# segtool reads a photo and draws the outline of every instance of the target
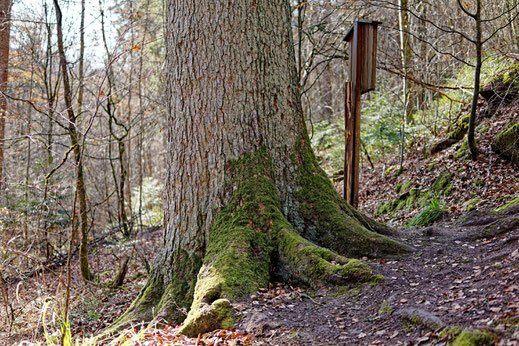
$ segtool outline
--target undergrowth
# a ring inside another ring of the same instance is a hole
[[[438,198],[434,196],[430,201],[429,205],[425,208],[422,211],[406,224],[406,228],[410,227],[421,226],[426,226],[431,224],[435,221],[442,215],[443,209]]]

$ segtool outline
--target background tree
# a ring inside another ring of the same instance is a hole
[[[0,194],[2,191],[3,185],[4,149],[5,127],[7,112],[7,99],[4,94],[7,92],[9,54],[10,32],[10,22],[11,0],[1,0],[0,3],[0,94],[1,92],[0,99]]]

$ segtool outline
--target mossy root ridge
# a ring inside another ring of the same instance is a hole
[[[229,166],[226,190],[233,193],[219,214],[210,232],[210,238],[204,265],[199,273],[191,309],[181,330],[183,334],[192,336],[215,329],[215,324],[222,328],[233,326],[235,320],[232,305],[228,303],[268,285],[271,274],[275,274],[290,282],[302,283],[315,288],[328,284],[341,285],[379,281],[380,277],[374,274],[368,265],[358,260],[344,257],[334,251],[320,246],[304,238],[284,215],[278,191],[274,182],[270,160],[264,149],[235,161]],[[390,244],[391,250],[400,249],[401,245],[382,235],[365,230],[356,239],[364,237],[363,242],[369,242],[374,238],[376,243]],[[358,229],[362,227],[355,222],[355,213],[352,208],[351,214],[342,213],[343,230],[355,223]]]
[[[293,283],[300,283],[316,288],[327,284],[344,285],[355,283],[378,282],[381,278],[373,273],[370,267],[362,261],[348,258],[342,255],[398,252],[405,252],[405,246],[367,228],[385,230],[383,226],[363,216],[345,203],[336,192],[332,193],[333,186],[322,172],[312,165],[312,172],[302,169],[299,176],[309,175],[295,194],[306,201],[296,210],[315,232],[312,238],[306,228],[292,222],[283,208],[279,191],[275,183],[272,164],[266,150],[262,149],[233,161],[228,164],[224,189],[226,197],[222,207],[209,231],[209,239],[203,259],[193,258],[184,253],[172,268],[169,283],[165,284],[158,274],[153,276],[129,310],[119,320],[116,325],[136,321],[162,318],[179,323],[184,318],[181,334],[193,336],[216,329],[234,326],[237,318],[232,302],[257,291],[258,287],[266,287],[272,275]],[[186,317],[181,314],[183,307],[190,310]],[[338,247],[332,243],[347,242]],[[363,247],[358,252],[354,247]]]
[[[299,151],[300,155],[296,158],[299,168],[296,175],[299,188],[296,195],[300,205],[298,212],[302,224],[291,222],[302,236],[320,246],[332,249],[343,255],[355,257],[376,257],[403,254],[409,252],[411,248],[383,235],[391,235],[392,231],[389,227],[363,215],[347,203],[338,193],[328,177],[319,165],[312,150],[307,142],[303,142]]]

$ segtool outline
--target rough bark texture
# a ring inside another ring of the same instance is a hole
[[[355,211],[342,199],[318,164],[309,144],[301,108],[290,23],[289,1],[238,1],[216,2],[181,0],[169,2],[167,11],[168,123],[168,152],[166,190],[164,247],[157,258],[151,278],[129,310],[115,324],[111,331],[133,320],[161,318],[184,321],[183,334],[192,335],[235,323],[231,302],[268,284],[271,275],[317,287],[326,283],[366,282],[379,279],[365,263],[342,256],[372,256],[406,251],[405,247],[376,232],[388,231],[385,227]],[[189,310],[186,318],[183,309]]]
[[[11,0],[0,0],[0,93],[7,93],[9,47],[10,37],[10,12]],[[0,192],[2,191],[3,177],[4,146],[3,142],[5,130],[5,123],[7,107],[7,100],[5,96],[0,95]]]

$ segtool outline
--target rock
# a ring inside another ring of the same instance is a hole
[[[250,333],[261,334],[269,330],[279,329],[280,323],[274,320],[266,314],[261,312],[256,311],[249,315],[250,316],[245,317],[241,324],[244,330]]]
[[[445,323],[441,319],[429,312],[419,308],[414,307],[410,307],[395,311],[395,315],[401,318],[409,321],[415,324],[422,325],[432,330],[436,330],[445,326]]]
[[[485,331],[477,330],[464,330],[450,343],[454,346],[469,346],[476,345],[480,346],[489,345],[495,345],[494,340],[497,339],[496,335],[488,331],[484,330]]]
[[[492,146],[492,148],[504,158],[511,162],[511,163],[519,167],[519,121],[513,125],[508,127],[502,132],[497,135]]]

